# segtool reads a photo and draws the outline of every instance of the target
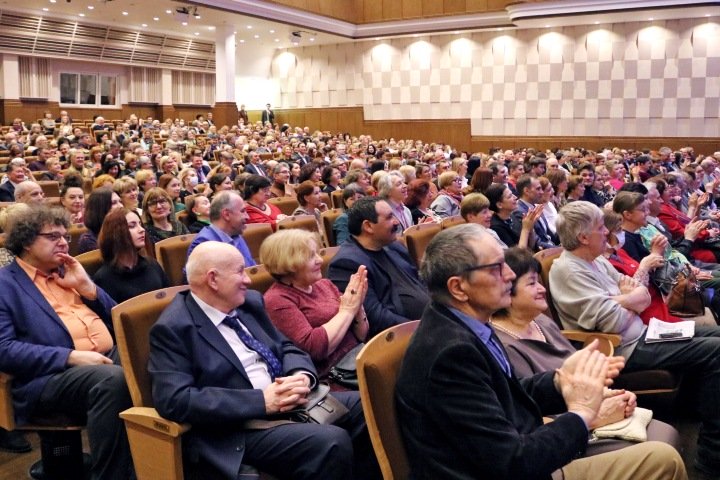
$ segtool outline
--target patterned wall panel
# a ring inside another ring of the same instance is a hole
[[[282,108],[362,106],[367,120],[440,119],[471,118],[473,135],[628,136],[720,136],[720,25],[705,18],[667,21],[567,27],[556,29],[511,30],[453,35],[442,35],[295,48],[278,51],[273,61],[273,76],[280,83]]]

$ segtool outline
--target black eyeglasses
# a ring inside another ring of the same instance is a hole
[[[474,271],[479,270],[489,269],[491,274],[494,274],[498,276],[502,276],[502,271],[505,264],[503,260],[502,262],[493,263],[489,264],[485,264],[469,267],[464,269],[462,273],[469,273]]]
[[[61,238],[66,240],[65,241],[69,244],[71,241],[71,236],[68,234],[63,234],[59,232],[51,232],[47,233],[39,233],[36,235],[41,236],[42,236],[48,239],[53,242],[58,242]]]

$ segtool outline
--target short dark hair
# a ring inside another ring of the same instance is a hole
[[[212,191],[212,192],[216,192],[217,191],[217,187],[223,183],[228,176],[229,175],[227,175],[223,173],[217,173],[213,175],[208,179],[208,184]]]
[[[344,211],[347,207],[346,206],[346,201],[351,198],[358,194],[365,196],[366,192],[364,188],[360,185],[356,183],[350,183],[343,189],[342,200],[342,207]]]
[[[415,179],[410,182],[408,186],[408,194],[404,204],[411,209],[418,207],[421,203],[424,197],[426,197],[431,187],[429,180]]]
[[[243,198],[247,200],[264,188],[270,187],[272,183],[269,178],[258,175],[251,175],[245,179],[244,189],[243,194]]]
[[[62,226],[67,229],[70,225],[70,219],[68,214],[63,207],[41,205],[19,213],[15,217],[11,228],[7,235],[5,243],[5,247],[16,256],[21,256],[25,248],[33,244],[41,231],[46,225],[57,226]]]
[[[516,276],[512,283],[511,295],[515,295],[516,291],[517,281],[520,277],[528,273],[536,273],[540,274],[542,269],[541,263],[537,260],[529,250],[521,247],[513,247],[505,250],[505,263],[512,269]]]
[[[378,219],[378,215],[376,209],[376,204],[381,201],[386,201],[378,197],[364,197],[357,200],[347,212],[348,218],[348,230],[351,235],[359,235],[362,231],[362,225],[365,220],[369,221],[372,223],[377,223]]]
[[[322,171],[321,176],[321,180],[324,184],[328,185],[330,182],[333,172],[333,170],[339,170],[335,167],[331,166],[326,166]]]
[[[497,204],[502,200],[503,194],[507,186],[504,184],[493,183],[485,190],[485,195],[488,199],[490,203],[489,208],[494,212],[498,212],[498,208]]]
[[[522,197],[524,194],[525,189],[530,187],[532,183],[534,177],[529,174],[524,174],[519,177],[516,183],[516,188],[518,195]]]

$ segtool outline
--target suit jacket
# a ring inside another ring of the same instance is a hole
[[[341,244],[338,252],[331,261],[328,270],[328,277],[337,287],[341,292],[345,291],[351,275],[357,272],[360,265],[365,265],[367,269],[368,291],[363,305],[368,318],[370,329],[368,339],[394,325],[416,319],[404,317],[401,299],[392,286],[392,278],[384,271],[376,266],[372,258],[353,236],[349,236],[347,240]],[[403,271],[409,276],[418,278],[418,273],[406,249],[400,243],[394,242],[384,248],[392,259],[398,269]]]
[[[243,421],[265,417],[265,403],[262,391],[253,387],[241,362],[221,334],[188,292],[180,292],[162,314],[150,332],[150,356],[148,369],[151,375],[153,400],[159,413],[170,420],[189,423],[194,426],[183,438],[183,446],[192,460],[203,459],[225,474],[226,478],[236,478],[241,465],[245,446],[244,442]],[[274,328],[265,312],[261,293],[248,290],[244,304],[237,309],[241,321],[254,337],[269,347],[282,363],[284,375],[301,369],[314,375],[316,371],[309,356]]]
[[[15,262],[0,270],[0,353],[0,371],[13,375],[12,390],[16,421],[21,425],[28,422],[43,389],[50,377],[67,369],[67,359],[74,346],[72,338],[61,319],[22,268]],[[98,286],[96,301],[84,301],[103,321],[112,333],[110,310],[116,303]]]
[[[405,355],[396,386],[396,403],[398,419],[411,467],[411,477],[419,479],[453,478],[458,479],[549,479],[551,473],[584,453],[587,445],[587,430],[581,418],[573,414],[561,415],[548,425],[543,425],[542,415],[565,411],[564,401],[553,385],[553,371],[520,380],[514,374],[509,378],[481,340],[446,307],[433,303],[426,310]]]
[[[239,110],[238,113],[239,118],[243,120],[243,124],[246,125],[248,125],[249,121],[247,111],[245,110]]]
[[[0,201],[5,202],[15,202],[14,192],[16,187],[8,180],[0,186]]]
[[[271,109],[269,112],[266,108],[262,113],[262,118],[261,118],[263,125],[268,122],[273,123],[274,123],[275,117],[274,113]]]
[[[265,176],[263,177],[268,177],[268,176],[263,166],[250,163],[247,163],[244,168],[244,172],[256,175]]]
[[[542,249],[552,248],[560,245],[559,239],[556,234],[549,230],[543,222],[545,219],[541,217],[534,225],[533,230],[535,234],[535,243],[529,247],[536,251]],[[519,200],[517,209],[513,213],[513,229],[519,239],[522,227],[522,219],[528,212],[531,206],[529,203]]]
[[[189,257],[193,250],[201,243],[208,241],[216,241],[231,244],[237,248],[243,256],[245,261],[245,266],[248,267],[256,265],[251,253],[246,243],[241,235],[237,236],[236,238],[232,238],[211,224],[202,229],[193,240],[188,248],[187,257]]]

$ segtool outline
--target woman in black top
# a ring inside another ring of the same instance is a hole
[[[98,242],[103,259],[103,264],[93,277],[94,282],[106,291],[116,302],[120,303],[141,294],[169,286],[169,282],[163,270],[156,261],[145,257],[146,247],[146,236],[141,220],[134,211],[123,208],[113,210],[108,214],[101,229]]]

